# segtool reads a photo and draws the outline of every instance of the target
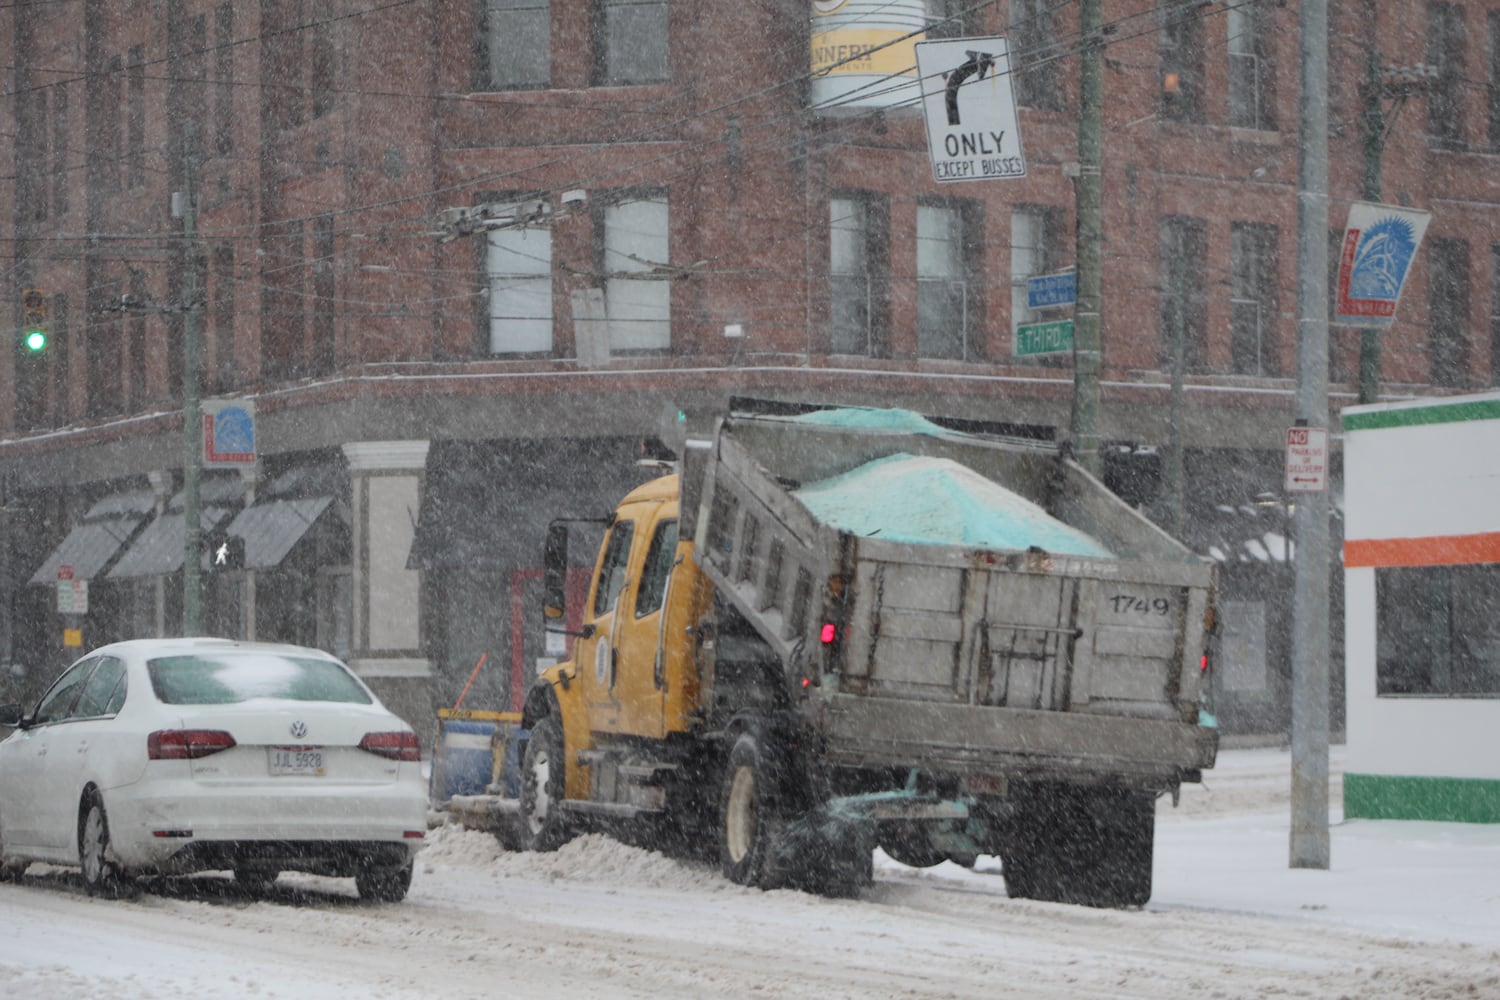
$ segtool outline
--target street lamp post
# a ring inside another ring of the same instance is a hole
[[[202,427],[199,376],[199,350],[197,321],[199,286],[197,270],[196,220],[198,152],[195,121],[184,123],[184,188],[176,205],[183,223],[183,299],[184,339],[183,346],[184,440],[183,444],[184,506],[183,633],[189,637],[202,632],[202,618],[200,490],[202,443]]]

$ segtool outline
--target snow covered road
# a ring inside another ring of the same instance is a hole
[[[373,907],[355,899],[352,883],[284,875],[266,900],[250,900],[216,877],[173,880],[126,903],[87,899],[70,873],[37,865],[22,885],[0,884],[0,994],[7,999],[102,996],[149,999],[192,992],[226,998],[701,997],[1195,997],[1500,998],[1500,827],[1363,821],[1334,825],[1332,871],[1287,869],[1289,755],[1279,750],[1225,751],[1204,786],[1185,788],[1180,808],[1161,803],[1153,903],[1141,911],[1100,911],[1007,898],[997,860],[983,858],[973,872],[949,865],[917,872],[878,856],[876,884],[856,900],[829,900],[790,891],[761,892],[730,885],[708,867],[672,860],[590,835],[551,855],[506,854],[488,836],[448,826],[436,831],[405,903]]]

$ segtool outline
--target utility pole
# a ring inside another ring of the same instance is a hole
[[[1330,868],[1328,812],[1329,738],[1329,566],[1328,500],[1326,491],[1308,492],[1294,510],[1297,536],[1294,590],[1290,868]],[[1327,242],[1328,198],[1327,56],[1328,50],[1327,0],[1302,0],[1299,15],[1300,39],[1298,239],[1298,360],[1295,414],[1299,425],[1327,429],[1328,333]]]
[[[1370,203],[1381,200],[1383,152],[1394,123],[1407,99],[1426,92],[1437,75],[1437,67],[1420,63],[1409,66],[1381,66],[1381,52],[1372,48],[1368,54],[1365,76],[1359,87],[1362,103],[1361,117],[1364,134],[1364,168],[1362,198]],[[1367,327],[1360,330],[1358,402],[1362,404],[1376,402],[1378,397],[1380,357],[1379,328]],[[1387,101],[1393,102],[1388,112],[1385,105]]]
[[[179,208],[183,224],[183,294],[184,308],[183,377],[184,450],[183,454],[184,500],[183,630],[187,637],[202,634],[200,484],[200,465],[202,450],[202,424],[200,411],[199,354],[197,319],[200,292],[197,270],[198,261],[196,219],[198,161],[196,123],[190,120],[184,126],[184,187]]]
[[[1080,32],[1083,44],[1080,55],[1079,174],[1075,181],[1077,288],[1074,324],[1074,389],[1071,417],[1071,438],[1076,460],[1095,477],[1102,476],[1100,397],[1100,376],[1102,367],[1101,294],[1102,186],[1101,164],[1102,128],[1102,0],[1080,0]]]

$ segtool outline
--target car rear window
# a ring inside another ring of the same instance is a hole
[[[217,653],[156,658],[148,662],[148,672],[156,697],[165,704],[188,705],[233,704],[258,698],[371,704],[370,696],[348,671],[338,663],[326,660],[261,653]]]

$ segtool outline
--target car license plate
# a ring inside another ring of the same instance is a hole
[[[320,777],[324,775],[324,762],[322,747],[270,747],[269,752],[269,772],[271,776],[316,776]]]

